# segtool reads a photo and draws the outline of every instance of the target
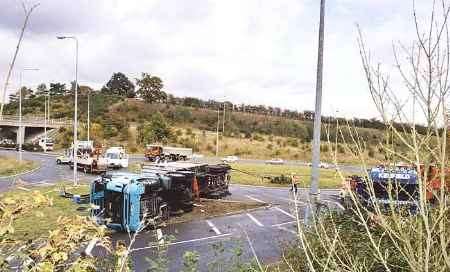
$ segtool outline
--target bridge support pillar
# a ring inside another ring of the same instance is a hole
[[[18,127],[17,130],[17,138],[16,143],[19,144],[21,143],[23,146],[25,139],[25,126],[21,126],[23,127]]]

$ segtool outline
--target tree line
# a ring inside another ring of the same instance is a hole
[[[133,83],[124,73],[116,72],[111,77],[105,85],[101,88],[100,92],[104,94],[108,94],[126,98],[137,98],[142,99],[148,103],[162,103],[170,105],[176,105],[189,107],[197,109],[223,110],[228,111],[277,117],[303,121],[313,121],[315,115],[314,111],[307,110],[303,111],[292,110],[269,106],[261,105],[253,105],[241,103],[233,103],[229,101],[204,100],[194,97],[177,97],[164,91],[164,87],[163,80],[159,77],[146,73],[142,73],[140,78],[136,78]],[[75,88],[75,82],[71,82],[69,89],[65,84],[59,83],[50,83],[48,89],[46,84],[40,84],[35,91],[26,87],[22,87],[22,94],[25,99],[43,95],[58,96],[64,96],[73,95]],[[322,116],[322,122],[328,124],[350,124],[357,127],[365,128],[382,129],[386,128],[385,124],[381,121],[375,118],[368,119],[362,118],[356,118],[348,119],[331,116]],[[393,122],[393,126],[397,129],[407,132],[411,132],[411,126],[407,124]],[[78,90],[81,94],[93,91],[89,86],[79,86]],[[10,94],[10,103],[15,103],[18,99],[18,93]],[[414,126],[419,133],[426,131],[426,127],[418,124]]]

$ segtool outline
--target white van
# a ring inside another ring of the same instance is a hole
[[[39,138],[38,145],[45,151],[53,151],[53,148],[54,144],[52,139],[50,138],[41,138],[40,140]]]
[[[125,151],[123,147],[111,147],[106,150],[105,154],[105,158],[107,162],[108,167],[113,168],[124,168],[128,167],[129,161],[129,156]]]

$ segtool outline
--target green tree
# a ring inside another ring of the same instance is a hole
[[[155,142],[159,142],[166,143],[173,135],[172,129],[171,127],[159,111],[152,116],[151,120],[138,127],[139,133],[139,137],[141,142],[147,144]]]
[[[165,101],[167,97],[166,93],[162,89],[164,85],[162,81],[159,77],[155,76],[151,76],[151,75],[146,73],[142,73],[142,79],[136,79],[136,83],[138,87],[137,94],[145,100],[146,102],[151,103],[160,102]]]
[[[135,88],[134,84],[130,81],[126,75],[120,72],[118,72],[113,74],[111,78],[107,83],[102,89],[101,91],[105,93],[117,95],[122,96],[127,96],[125,97],[131,98],[135,97]]]
[[[49,92],[51,96],[56,96],[63,95],[65,94],[67,90],[66,89],[65,84],[57,83],[50,83],[50,85]]]
[[[47,94],[48,92],[48,91],[47,87],[45,83],[42,83],[37,86],[36,96],[42,96]]]

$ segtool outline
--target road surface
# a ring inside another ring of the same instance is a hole
[[[232,195],[226,199],[235,200],[244,200],[268,203],[267,207],[237,214],[171,225],[157,230],[158,234],[153,231],[144,232],[139,234],[133,246],[132,260],[135,271],[146,271],[150,266],[149,259],[156,259],[154,246],[158,243],[158,236],[170,242],[167,254],[169,261],[169,271],[180,271],[183,267],[183,254],[187,251],[195,251],[200,255],[199,262],[200,271],[207,271],[215,264],[227,267],[236,262],[236,249],[242,250],[241,262],[247,262],[253,260],[256,256],[262,263],[269,263],[279,260],[283,245],[296,239],[296,218],[302,219],[306,205],[307,189],[300,189],[295,201],[288,188],[273,188],[232,185],[230,189]],[[41,167],[34,172],[7,179],[0,179],[0,191],[8,190],[9,186],[17,179],[27,183],[44,186],[64,180],[71,180],[73,171],[66,165],[56,165],[54,156],[25,152],[23,159],[40,161]],[[321,199],[332,208],[341,209],[337,200],[338,190],[321,190]],[[128,235],[123,233],[117,233],[111,238],[115,241],[120,240],[129,241]],[[79,172],[81,180],[92,180],[96,177]],[[13,155],[17,152],[0,150],[0,155]],[[139,157],[131,160],[141,160]]]

